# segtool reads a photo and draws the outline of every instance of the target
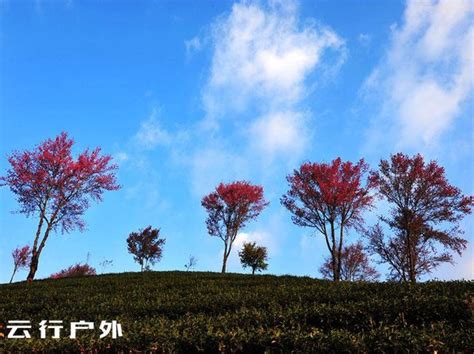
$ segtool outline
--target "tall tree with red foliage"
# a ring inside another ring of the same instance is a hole
[[[452,252],[456,252],[460,255],[467,245],[467,241],[461,237],[464,231],[460,229],[460,222],[466,215],[471,213],[474,202],[473,196],[464,196],[459,188],[452,186],[448,181],[445,175],[445,170],[435,161],[425,162],[420,154],[410,157],[402,152],[391,156],[390,161],[382,160],[379,165],[379,171],[372,173],[371,179],[377,186],[378,192],[391,206],[390,214],[380,217],[380,221],[387,225],[392,235],[386,238],[382,227],[379,223],[367,232],[370,244],[370,250],[381,257],[382,261],[388,263],[391,269],[391,277],[398,280],[415,282],[420,275],[430,272],[440,264],[453,261]],[[438,252],[439,246],[444,250]]]
[[[101,201],[104,191],[120,189],[116,182],[115,171],[118,167],[111,163],[111,157],[107,155],[100,155],[100,147],[92,151],[85,150],[74,160],[71,150],[74,143],[64,131],[54,139],[48,139],[32,150],[18,151],[8,157],[10,167],[5,176],[0,178],[1,185],[7,185],[16,196],[20,207],[19,212],[29,217],[33,216],[38,218],[38,223],[31,252],[30,270],[27,279],[32,281],[37,270],[41,253],[51,232],[60,229],[63,233],[76,229],[83,230],[85,226],[82,216],[89,206],[89,200]]]
[[[324,236],[331,259],[334,281],[340,280],[342,251],[344,240],[344,231],[352,227],[359,229],[363,223],[362,213],[371,207],[374,198],[370,193],[372,182],[367,178],[368,166],[362,158],[358,163],[344,162],[338,158],[329,163],[304,163],[287,178],[290,190],[281,198],[281,202],[292,214],[292,220],[296,225],[314,228]]]
[[[13,249],[12,256],[14,264],[14,268],[10,281],[11,284],[13,281],[13,279],[16,273],[19,269],[26,268],[29,266],[31,259],[31,250],[30,248],[27,244],[25,247]]]
[[[150,226],[145,228],[145,229],[130,233],[127,239],[127,244],[129,253],[133,254],[135,261],[140,264],[142,271],[150,269],[150,264],[153,265],[161,259],[163,251],[163,247],[166,241],[164,238],[160,238],[160,229],[154,229]]]
[[[239,231],[246,226],[249,221],[256,219],[261,212],[269,204],[264,198],[263,186],[253,185],[246,181],[236,181],[227,184],[221,183],[216,187],[215,191],[204,197],[201,204],[205,209],[208,215],[206,222],[207,228],[210,235],[218,237],[224,242],[224,249],[222,269],[222,273],[226,272],[227,261],[231,251],[233,243],[237,236]]]
[[[348,246],[343,247],[341,255],[341,264],[340,279],[347,281],[375,281],[379,276],[379,274],[375,268],[370,265],[370,262],[368,257],[361,242],[357,242]],[[332,262],[331,257],[328,257],[320,268],[320,271],[324,278],[331,279],[333,276]]]

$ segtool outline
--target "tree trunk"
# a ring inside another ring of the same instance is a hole
[[[413,251],[413,246],[411,240],[411,236],[409,231],[406,231],[407,244],[408,268],[408,277],[410,282],[414,283],[416,282],[415,265]]]
[[[38,243],[42,228],[43,224],[43,220],[44,215],[42,211],[40,217],[40,218],[35,236],[34,242],[32,250],[32,256],[30,264],[30,269],[27,278],[28,281],[32,281],[34,278],[38,265],[38,260],[39,256],[37,246],[38,248]]]
[[[331,222],[331,237],[332,243],[331,256],[332,260],[333,276],[333,281],[339,281],[338,266],[337,261],[336,244],[335,231],[334,224],[335,223]]]
[[[256,270],[253,266],[252,271],[252,275],[254,275]]]
[[[414,267],[410,267],[409,280],[410,282],[415,283],[416,281],[416,276],[415,272]]]
[[[222,273],[226,273],[226,266],[227,258],[225,254],[224,254],[222,267],[221,272]]]
[[[340,229],[339,242],[338,246],[337,259],[337,275],[339,281],[341,278],[341,272],[342,262],[341,258],[342,254],[343,236],[343,224],[341,221]]]
[[[17,270],[17,266],[15,265],[11,278],[9,283],[11,284],[13,281],[14,276]]]
[[[221,273],[226,273],[226,267],[227,261],[231,251],[231,242],[232,242],[231,240],[229,245],[228,242],[225,242],[225,246],[223,260],[222,268]],[[232,237],[228,237],[227,239],[231,238]]]
[[[32,281],[33,280],[38,267],[39,259],[39,254],[37,251],[33,251],[30,264],[30,269],[27,278],[28,281]]]
[[[49,234],[51,230],[51,225],[48,225],[42,240],[37,250],[36,248],[37,240],[35,240],[35,244],[32,251],[32,254],[30,266],[30,270],[28,275],[27,280],[31,282],[34,278],[36,272],[38,268],[39,258],[42,251],[49,236]]]

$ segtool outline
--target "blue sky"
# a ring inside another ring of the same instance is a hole
[[[473,7],[471,1],[343,1],[280,1],[242,2],[220,1],[5,1],[0,2],[0,172],[7,169],[6,155],[17,149],[26,149],[65,130],[76,140],[75,151],[100,146],[118,162],[120,191],[107,193],[103,202],[92,206],[86,213],[87,231],[51,236],[43,252],[37,276],[41,278],[77,262],[89,261],[100,272],[119,272],[140,270],[127,252],[125,240],[129,233],[149,225],[160,228],[167,241],[162,261],[154,267],[158,270],[182,269],[190,254],[198,258],[197,270],[220,271],[222,242],[207,235],[200,199],[220,181],[247,179],[263,185],[270,206],[238,236],[237,246],[246,240],[255,240],[269,248],[269,273],[319,276],[318,269],[327,250],[320,234],[292,225],[289,214],[278,201],[286,189],[285,176],[304,161],[328,161],[338,156],[353,161],[363,157],[375,168],[379,160],[399,151],[411,154],[419,152],[445,166],[449,180],[468,194],[473,194]],[[16,209],[14,196],[5,188],[0,189],[0,283],[10,280],[12,248],[33,242],[36,221],[10,212]],[[474,278],[473,219],[470,215],[462,225],[471,244],[456,265],[444,265],[430,276],[442,279]],[[368,224],[374,223],[377,215],[387,208],[380,202],[377,210],[366,215]],[[235,252],[229,262],[228,271],[242,272]],[[103,270],[99,264],[105,259],[113,259],[113,266]],[[347,240],[352,243],[360,237],[351,231]],[[24,271],[16,279],[25,279]]]

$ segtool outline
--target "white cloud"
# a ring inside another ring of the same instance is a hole
[[[252,242],[256,242],[259,246],[263,246],[268,248],[272,248],[273,242],[271,236],[268,232],[264,231],[252,231],[250,232],[239,232],[234,243],[233,247],[238,251],[242,249],[244,243]]]
[[[243,180],[248,179],[248,169],[246,161],[240,156],[229,152],[223,148],[208,146],[195,152],[191,159],[191,173],[192,189],[195,195],[200,197],[211,192],[220,182],[229,182],[235,180]]]
[[[221,96],[222,90],[230,90],[230,96],[235,96],[231,104],[235,106],[246,105],[251,98],[255,96],[279,103],[291,103],[300,98],[304,87],[304,79],[314,68],[324,48],[342,44],[337,36],[328,30],[321,33],[310,27],[298,30],[296,12],[294,7],[273,8],[267,11],[256,5],[234,4],[230,16],[224,21],[218,24],[215,29],[215,46],[210,81],[211,96],[217,94],[217,100]],[[210,97],[211,102],[215,103],[212,99],[216,97]],[[222,102],[226,105],[230,102]]]
[[[255,98],[264,99],[267,104],[287,106],[297,102],[304,96],[306,90],[305,81],[320,61],[323,55],[330,49],[342,51],[345,43],[329,28],[307,23],[303,26],[299,25],[298,9],[295,3],[290,1],[281,2],[271,2],[267,9],[255,4],[241,3],[234,4],[230,15],[220,20],[214,27],[214,52],[208,88],[203,98],[209,115],[217,114],[226,109],[243,109]],[[223,96],[227,99],[222,101]]]
[[[364,46],[368,46],[370,44],[371,40],[372,39],[370,35],[365,33],[360,33],[357,38],[360,44]]]
[[[308,134],[306,133],[305,118],[301,113],[289,111],[284,111],[280,112],[273,112],[261,117],[252,124],[250,133],[251,133],[253,144],[268,157],[274,158],[276,154],[282,154],[292,156],[299,156],[303,151],[308,141]]]
[[[345,43],[332,29],[319,24],[313,19],[301,20],[297,2],[284,0],[254,3],[243,2],[234,4],[229,14],[219,17],[212,29],[210,38],[213,49],[212,61],[208,80],[203,93],[203,105],[206,112],[206,117],[201,127],[210,130],[219,131],[224,116],[239,119],[239,127],[243,135],[241,139],[247,146],[258,149],[248,150],[247,154],[251,154],[251,159],[260,158],[267,162],[272,162],[277,157],[287,158],[289,156],[299,158],[309,143],[311,136],[305,117],[308,113],[303,113],[302,102],[314,86],[314,74],[323,76],[335,72],[345,59]]]
[[[129,155],[125,152],[119,152],[115,154],[114,155],[114,162],[119,163],[117,164],[122,164],[127,161],[129,160]]]
[[[188,57],[193,54],[193,53],[198,51],[201,50],[202,46],[201,39],[197,36],[196,36],[191,39],[184,42],[186,50],[186,54]]]
[[[148,149],[152,149],[160,145],[168,145],[172,142],[172,138],[170,134],[165,130],[161,126],[157,118],[158,114],[158,110],[154,107],[152,111],[149,118],[141,123],[139,131],[135,134],[134,139],[137,145],[143,148]]]
[[[377,120],[372,128],[375,135],[383,124],[392,126],[392,134],[398,138],[400,146],[433,145],[442,133],[449,129],[455,120],[462,112],[462,105],[472,93],[473,83],[473,45],[474,31],[473,20],[474,8],[469,0],[413,1],[408,2],[405,12],[403,25],[393,28],[392,41],[386,57],[366,81],[365,88],[371,94],[382,98],[383,106],[382,113],[387,121],[384,123]]]

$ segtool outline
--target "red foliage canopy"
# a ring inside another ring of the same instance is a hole
[[[372,205],[373,198],[369,193],[374,184],[368,180],[365,184],[363,178],[368,170],[368,166],[362,158],[356,165],[349,161],[343,162],[338,158],[329,163],[305,163],[300,166],[299,170],[295,170],[293,175],[286,177],[291,189],[282,198],[282,204],[293,213],[292,221],[297,225],[317,228],[320,232],[324,233],[324,225],[326,221],[339,219],[339,223],[346,227],[356,226],[362,222],[361,213]]]
[[[282,198],[281,202],[292,214],[292,220],[297,225],[316,228],[325,238],[333,262],[334,280],[339,280],[341,263],[341,256],[343,244],[344,229],[351,227],[360,227],[363,223],[362,212],[371,207],[373,200],[370,191],[374,183],[366,178],[368,166],[362,158],[356,165],[351,162],[343,162],[338,158],[329,163],[304,163],[287,178],[290,189]],[[340,229],[337,236],[336,229]]]
[[[12,274],[10,281],[11,284],[18,269],[26,268],[30,265],[31,259],[31,251],[30,247],[27,245],[21,248],[17,248],[13,250],[12,255],[14,266]]]
[[[210,235],[220,237],[224,242],[225,246],[223,267],[222,271],[225,272],[226,261],[231,250],[232,244],[237,236],[238,231],[246,225],[248,221],[255,219],[268,204],[263,195],[263,187],[257,185],[253,185],[246,181],[236,181],[227,184],[221,183],[217,186],[216,190],[202,199],[202,205],[208,213],[208,217],[206,221],[207,228]]]
[[[54,139],[48,139],[31,151],[15,152],[8,158],[10,168],[5,176],[0,178],[0,184],[8,186],[15,195],[20,206],[19,212],[29,216],[36,215],[39,219],[32,250],[32,257],[28,279],[33,280],[37,267],[40,254],[51,231],[60,227],[63,232],[67,232],[76,228],[83,230],[85,225],[82,216],[89,205],[89,199],[100,201],[104,191],[118,189],[115,176],[116,165],[111,164],[111,157],[107,155],[101,156],[99,147],[92,151],[85,150],[75,160],[72,156],[71,149],[74,143],[64,131]],[[42,230],[45,223],[46,229]],[[40,240],[40,235],[45,232]]]
[[[210,235],[219,237],[225,241],[227,234],[228,227],[235,233],[241,228],[245,227],[246,223],[251,220],[256,218],[268,204],[265,200],[263,194],[263,187],[251,184],[245,181],[238,181],[227,184],[220,183],[215,191],[206,196],[202,200],[202,204],[209,215],[206,223]]]
[[[81,264],[79,263],[77,264],[69,267],[51,275],[50,278],[55,279],[57,279],[71,277],[85,276],[96,275],[96,271],[94,268],[87,264]]]
[[[30,246],[27,245],[21,248],[17,248],[13,250],[12,255],[15,269],[25,268],[28,267],[31,259],[31,251]]]
[[[164,238],[160,238],[160,229],[154,229],[149,225],[148,227],[138,232],[134,232],[130,233],[128,239],[127,237],[128,252],[134,255],[134,260],[141,265],[141,270],[149,270],[149,264],[154,264],[161,259],[164,245],[166,241]]]
[[[341,280],[352,281],[371,281],[375,280],[379,277],[379,273],[370,264],[368,256],[364,251],[364,248],[361,241],[343,248],[341,256]],[[320,269],[321,274],[327,279],[331,279],[333,276],[333,265],[330,257],[325,259],[325,261]]]
[[[367,233],[372,251],[380,255],[383,261],[389,263],[392,269],[392,277],[399,279],[414,281],[422,274],[430,271],[443,262],[452,262],[452,256],[447,252],[439,252],[435,246],[435,242],[445,250],[451,250],[460,254],[466,247],[467,241],[461,237],[463,233],[459,226],[459,222],[471,211],[474,204],[473,196],[464,196],[459,188],[451,185],[446,178],[444,168],[438,165],[436,161],[425,162],[420,154],[410,157],[401,153],[390,156],[390,161],[382,160],[379,165],[379,171],[372,173],[371,179],[378,187],[379,192],[391,205],[390,215],[380,216],[381,221],[387,224],[393,232],[393,236],[386,241],[381,226],[377,225]]]
[[[53,227],[60,225],[63,231],[69,231],[77,227],[82,230],[85,226],[81,217],[89,205],[89,198],[100,201],[105,190],[119,190],[114,173],[118,166],[110,164],[111,157],[107,155],[100,156],[100,147],[91,152],[87,150],[80,154],[75,161],[72,156],[71,151],[74,141],[68,137],[67,133],[63,132],[54,139],[48,139],[32,151],[15,152],[7,158],[11,166],[5,177],[1,177],[0,181],[9,186],[10,190],[15,194],[20,205],[19,212],[24,213],[28,216],[38,213],[47,223]]]

